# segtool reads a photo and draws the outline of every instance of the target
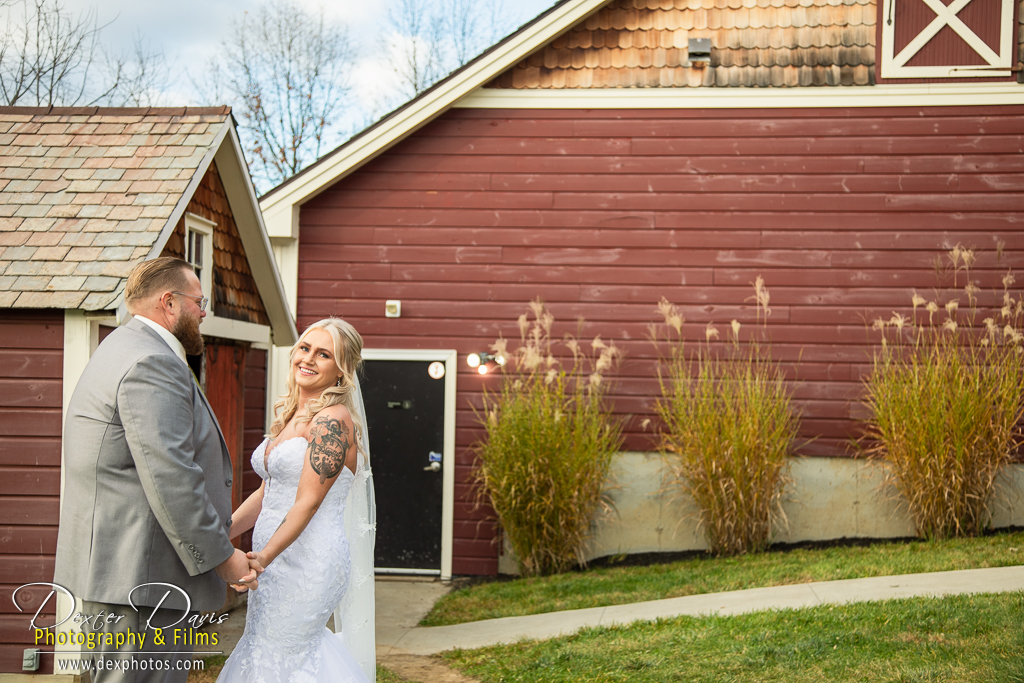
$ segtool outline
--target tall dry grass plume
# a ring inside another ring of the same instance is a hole
[[[704,338],[690,354],[683,336],[684,318],[675,306],[663,298],[657,307],[664,319],[664,327],[652,325],[652,337],[660,350],[666,344],[671,351],[659,359],[659,381],[662,392],[655,409],[663,423],[659,441],[672,477],[672,487],[691,496],[699,509],[699,520],[711,552],[722,556],[761,551],[769,545],[774,530],[787,522],[780,503],[788,480],[787,461],[795,441],[799,422],[781,368],[771,360],[766,348],[753,339],[741,343],[741,323],[731,321],[731,340],[718,343],[719,331],[710,323],[705,327]],[[770,296],[760,275],[754,285],[758,323],[767,324]]]
[[[870,455],[885,460],[887,479],[901,494],[920,536],[930,538],[975,535],[989,527],[999,478],[1021,443],[1020,421],[1024,412],[1024,355],[1021,330],[1024,302],[1010,290],[1016,279],[1011,271],[1002,278],[1002,289],[989,298],[971,277],[976,253],[959,244],[949,252],[941,274],[952,278],[952,286],[929,300],[914,291],[909,317],[894,311],[891,319],[876,318],[871,329],[880,333],[881,349],[874,354],[872,374],[865,380],[865,402],[870,414],[863,439]]]
[[[508,355],[506,339],[497,339],[491,350],[509,356],[499,393],[484,393],[482,421],[487,438],[475,445],[476,461],[473,475],[481,502],[491,505],[524,575],[542,575],[560,572],[585,563],[583,551],[596,515],[611,508],[605,490],[613,456],[621,445],[621,425],[607,406],[608,373],[616,366],[621,354],[615,345],[595,337],[588,348],[569,334],[560,342],[572,355],[572,366],[567,368],[553,353],[552,329],[555,320],[539,298],[530,304],[533,321],[524,313],[518,320],[522,341],[517,349]]]

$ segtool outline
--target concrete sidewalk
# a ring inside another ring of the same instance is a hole
[[[1016,591],[1024,590],[1024,566],[928,573],[811,583],[691,596],[646,602],[489,620],[439,627],[420,627],[416,625],[447,588],[438,581],[379,579],[376,584],[377,606],[376,633],[378,658],[399,655],[428,655],[455,648],[467,649],[512,642],[525,638],[542,639],[570,634],[585,627],[616,625],[686,615],[732,615],[772,609],[792,609],[827,604],[838,604],[899,598]]]

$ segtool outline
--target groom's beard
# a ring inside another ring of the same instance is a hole
[[[198,317],[194,316],[187,312],[183,311],[183,314],[178,319],[172,333],[182,344],[187,355],[199,355],[203,353],[204,347],[204,341],[199,330],[200,321]]]

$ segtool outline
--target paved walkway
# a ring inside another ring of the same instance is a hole
[[[821,582],[699,595],[629,604],[497,619],[440,627],[421,627],[415,626],[437,598],[449,590],[438,581],[379,579],[376,584],[377,606],[376,630],[378,659],[411,655],[428,655],[454,648],[474,648],[517,641],[524,638],[541,639],[570,634],[585,627],[604,626],[685,615],[731,615],[771,609],[784,609],[900,598],[1015,591],[1024,590],[1024,566],[1018,566]]]

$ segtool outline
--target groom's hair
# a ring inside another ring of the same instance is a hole
[[[154,259],[142,262],[133,268],[128,277],[125,287],[125,304],[130,312],[147,299],[158,292],[169,291],[181,291],[189,285],[185,274],[192,270],[192,266],[184,260],[173,257],[159,257]]]

